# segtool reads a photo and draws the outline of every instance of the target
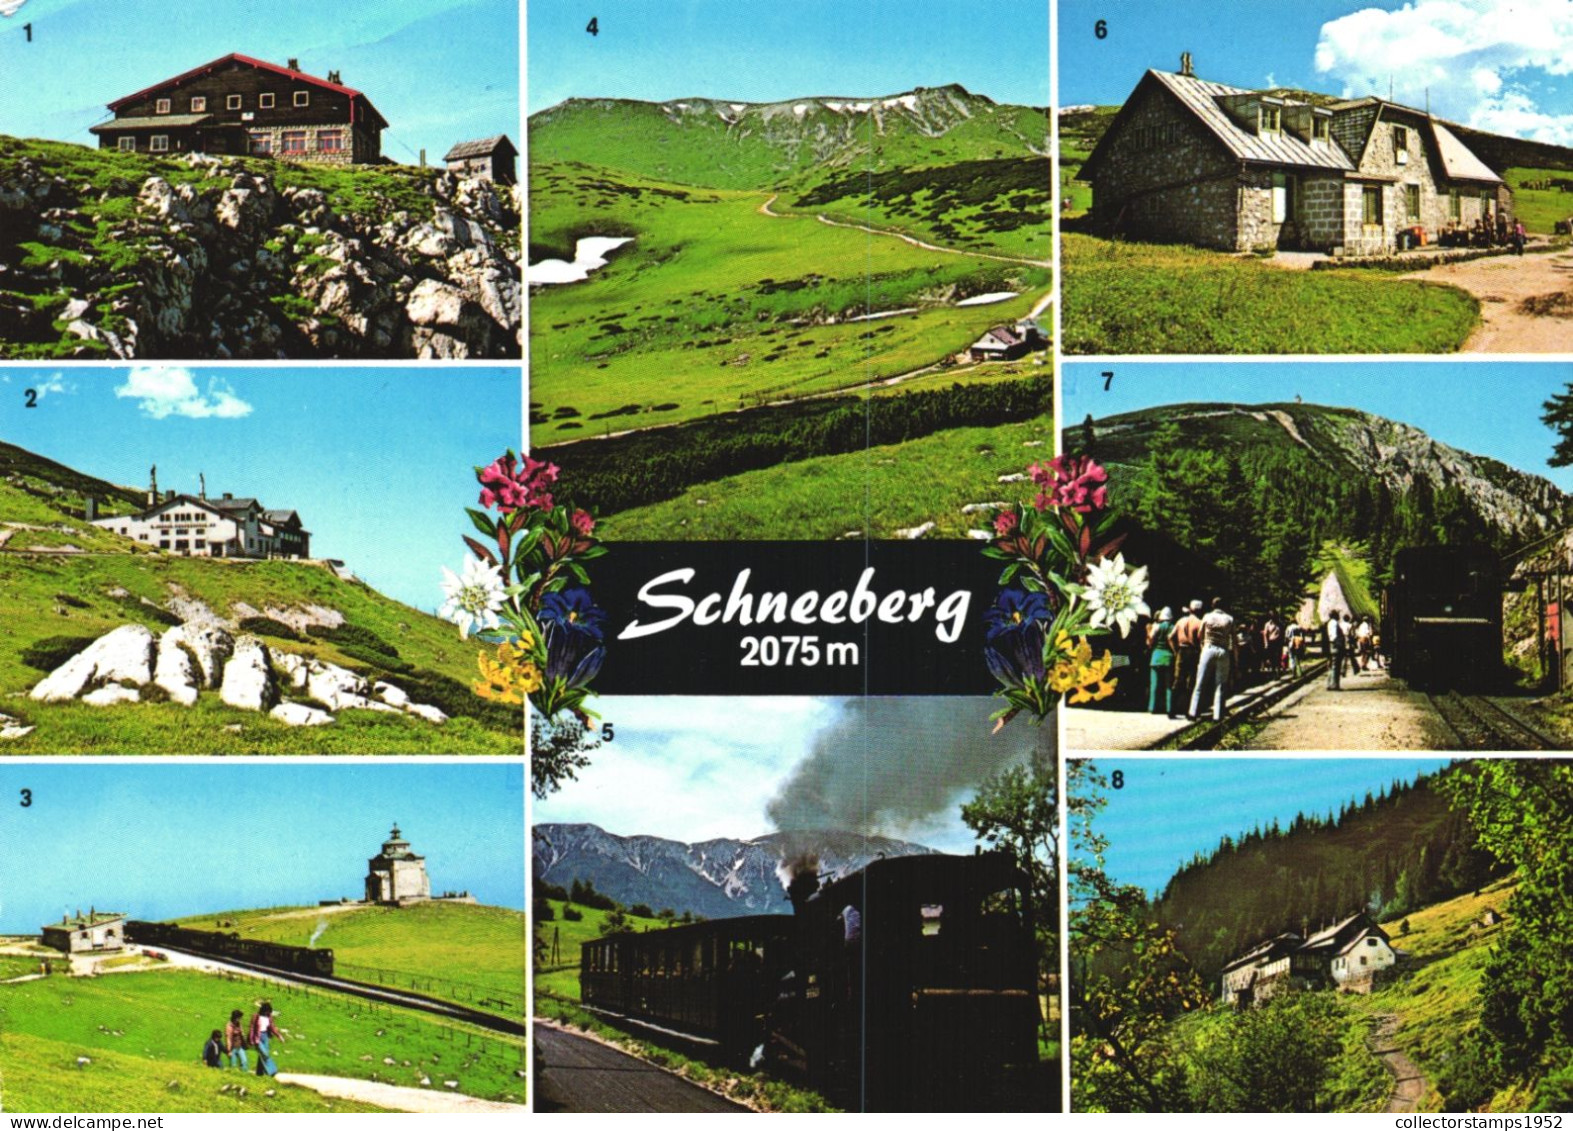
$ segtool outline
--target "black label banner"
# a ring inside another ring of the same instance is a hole
[[[595,689],[607,695],[986,695],[997,687],[983,659],[983,616],[996,598],[1000,565],[983,557],[976,542],[675,542],[607,543],[609,552],[593,564],[591,593],[608,615],[605,627],[606,658]]]

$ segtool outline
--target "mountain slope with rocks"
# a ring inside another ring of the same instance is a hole
[[[970,159],[1048,157],[1048,113],[1043,109],[1002,104],[953,84],[873,98],[807,97],[764,104],[693,97],[660,103],[604,98],[573,98],[530,116],[529,139],[532,162],[571,159],[669,181],[715,188],[770,188],[860,169],[948,165]]]
[[[1507,547],[1529,543],[1566,523],[1573,500],[1548,479],[1442,443],[1418,428],[1358,410],[1298,403],[1262,404],[1187,403],[1161,406],[1093,421],[1096,455],[1107,464],[1140,464],[1147,460],[1158,427],[1171,422],[1179,431],[1182,444],[1217,452],[1240,464],[1265,455],[1291,456],[1345,483],[1361,483],[1390,500],[1412,499],[1420,492],[1437,499],[1447,492],[1461,501],[1493,539]],[[1350,516],[1351,521],[1379,520],[1380,514]],[[1074,448],[1081,439],[1073,429],[1066,440]],[[1115,476],[1115,491],[1122,494],[1127,486]],[[1360,537],[1370,531],[1352,530],[1345,532]]]
[[[255,158],[195,155],[162,159],[59,143],[0,137],[0,358],[507,358],[521,355],[520,197],[517,189],[434,170],[395,166],[321,167]]]
[[[102,501],[102,513],[135,508],[133,494],[12,445],[0,445],[0,751],[7,754],[129,753],[520,754],[523,738],[522,709],[478,698],[473,691],[480,643],[461,640],[455,625],[392,600],[331,561],[224,559],[167,555],[88,523],[81,507],[83,490]]]
[[[717,918],[754,914],[789,913],[782,876],[787,862],[809,855],[817,858],[820,875],[827,878],[856,871],[877,858],[933,853],[932,849],[894,839],[843,832],[807,831],[780,832],[750,839],[720,838],[689,844],[653,836],[618,836],[593,825],[545,823],[533,828],[532,871],[537,880],[569,888],[575,880],[594,884],[595,889],[626,905],[640,903]]]

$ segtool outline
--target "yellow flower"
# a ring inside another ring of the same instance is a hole
[[[525,697],[542,687],[541,671],[528,657],[527,646],[521,647],[504,641],[498,647],[495,661],[484,652],[477,655],[477,663],[482,679],[473,685],[475,694],[482,698],[508,704],[523,704]]]
[[[1113,665],[1112,654],[1106,649],[1101,658],[1094,659],[1091,646],[1085,638],[1073,638],[1063,629],[1057,636],[1047,659],[1045,677],[1050,689],[1059,694],[1072,693],[1069,701],[1072,705],[1103,700],[1114,693],[1116,680],[1108,678]]]

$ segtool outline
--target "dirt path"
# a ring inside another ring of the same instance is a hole
[[[1329,691],[1324,680],[1316,679],[1269,712],[1267,723],[1250,744],[1251,750],[1446,750],[1456,748],[1458,739],[1420,693],[1410,691],[1390,681],[1387,672],[1374,670],[1343,677],[1341,691]]]
[[[309,1089],[328,1097],[360,1101],[398,1112],[442,1114],[478,1112],[511,1112],[524,1113],[530,1110],[528,1105],[491,1101],[463,1095],[453,1091],[408,1087],[357,1079],[312,1074],[280,1073],[275,1078],[280,1084],[291,1084]]]
[[[1413,1112],[1426,1087],[1426,1081],[1419,1069],[1391,1039],[1401,1026],[1402,1018],[1394,1013],[1379,1016],[1379,1024],[1367,1039],[1368,1048],[1383,1061],[1385,1067],[1394,1076],[1394,1086],[1383,1113]]]
[[[929,251],[1046,268],[1053,267],[1051,262],[942,247],[925,242],[897,231],[830,219],[823,214],[816,214],[816,220],[828,226],[862,231],[871,234],[896,238],[912,246]],[[780,194],[773,194],[758,209],[759,213],[769,217],[790,219],[795,217],[784,216],[770,208]]]
[[[1430,269],[1402,277],[1454,285],[1474,295],[1480,302],[1482,321],[1462,347],[1463,352],[1511,353],[1573,352],[1573,250],[1556,253],[1519,256],[1494,256]],[[1550,300],[1559,294],[1561,315],[1524,313],[1519,306],[1528,299]]]

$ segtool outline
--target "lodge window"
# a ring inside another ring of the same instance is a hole
[[[1317,116],[1312,118],[1312,141],[1330,141],[1330,118]]]
[[[1461,218],[1461,201],[1459,193],[1457,189],[1449,189],[1449,217],[1454,221],[1459,221]]]
[[[190,113],[201,113],[206,111],[207,100],[205,96],[193,96],[190,100]]]
[[[1400,165],[1407,164],[1408,160],[1408,150],[1409,132],[1406,127],[1395,126],[1393,130],[1393,140],[1396,163]]]
[[[226,96],[226,110],[241,110],[243,101],[242,95],[236,94],[231,94]]]
[[[261,93],[259,96],[258,108],[267,109],[274,108],[276,97],[274,93]]]
[[[1420,186],[1413,184],[1405,185],[1406,218],[1410,221],[1419,222],[1421,218]]]
[[[1296,182],[1292,175],[1281,173],[1273,173],[1271,187],[1272,205],[1272,222],[1281,224],[1289,220],[1293,213]]]
[[[151,152],[169,152],[169,139],[168,135],[153,135],[150,140],[150,145],[149,147]]]
[[[155,113],[160,114],[167,114],[171,112],[172,103],[170,99],[166,98],[162,98],[155,101]]]
[[[293,93],[293,105],[296,107],[305,107],[309,105],[310,91],[298,90]]]
[[[118,139],[117,144],[118,149],[122,151],[135,151],[136,146],[135,137],[123,136]]]
[[[1281,133],[1281,108],[1274,106],[1262,105],[1259,110],[1259,133]]]
[[[280,149],[282,153],[306,153],[306,145],[307,133],[303,131],[284,131],[281,136],[281,145]]]
[[[270,134],[264,133],[251,133],[250,138],[251,153],[262,155],[270,155],[273,151],[272,138]]]
[[[1363,222],[1366,227],[1380,227],[1382,223],[1381,190],[1380,186],[1367,186],[1362,189],[1363,205]]]
[[[325,130],[318,133],[318,149],[322,152],[342,152],[344,148],[343,141],[343,132],[339,130]]]

